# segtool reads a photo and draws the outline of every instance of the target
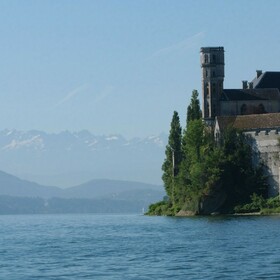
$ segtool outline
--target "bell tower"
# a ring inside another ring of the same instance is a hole
[[[224,47],[202,47],[200,51],[200,57],[202,72],[202,115],[203,119],[207,122],[212,123],[215,117],[220,115],[220,98],[222,94],[223,90],[224,74]]]

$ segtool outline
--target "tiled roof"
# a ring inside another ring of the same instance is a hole
[[[280,89],[280,72],[265,72],[257,79],[255,79],[253,80],[254,88],[258,89],[263,88],[261,89],[268,88],[278,88],[279,91]]]
[[[237,116],[216,116],[215,120],[216,124],[218,124],[220,131],[224,131],[227,127],[233,127],[233,125],[235,121]]]
[[[227,116],[217,116],[216,118],[216,122],[218,122],[219,127],[222,132],[226,127],[232,127],[243,130],[269,129],[276,128],[280,128],[280,113],[269,113],[267,114],[259,114],[249,115]]]

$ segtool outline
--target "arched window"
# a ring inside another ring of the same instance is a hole
[[[241,107],[241,115],[245,115],[247,112],[247,105],[245,104],[244,103]]]
[[[260,114],[266,113],[264,105],[262,103],[260,104],[259,104],[257,109],[257,113]]]

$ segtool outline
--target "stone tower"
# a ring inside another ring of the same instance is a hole
[[[200,55],[202,72],[202,115],[204,120],[210,124],[213,122],[215,117],[220,115],[220,106],[219,101],[223,90],[224,72],[224,47],[202,47],[200,51]]]

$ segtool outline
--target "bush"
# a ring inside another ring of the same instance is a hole
[[[262,209],[260,213],[262,214],[260,215],[265,215],[276,214],[280,214],[280,207],[276,207],[278,208],[266,208]]]
[[[165,201],[161,201],[154,204],[151,204],[147,213],[145,214],[148,215],[154,215],[158,216],[162,215],[166,215],[166,213],[169,213],[169,207],[170,209],[169,202]]]
[[[262,214],[266,215],[276,213],[280,213],[280,201],[278,196],[273,198],[265,199],[261,196],[259,196],[255,194],[254,193],[251,197],[252,202],[244,205],[239,205],[234,208],[236,214],[237,213],[248,213],[259,212]]]
[[[260,212],[262,208],[266,207],[266,201],[262,196],[258,196],[258,195],[254,193],[251,197],[250,196],[252,202],[247,204],[241,205],[239,205],[234,208],[235,213],[249,213]]]
[[[235,207],[234,208],[234,212],[237,213],[250,213],[259,212],[260,210],[260,208],[259,207],[255,207],[251,202],[250,204],[240,205],[239,205]]]
[[[277,197],[271,198],[268,199],[266,204],[266,208],[271,208],[269,209],[274,208],[280,207],[280,201],[278,195]]]

